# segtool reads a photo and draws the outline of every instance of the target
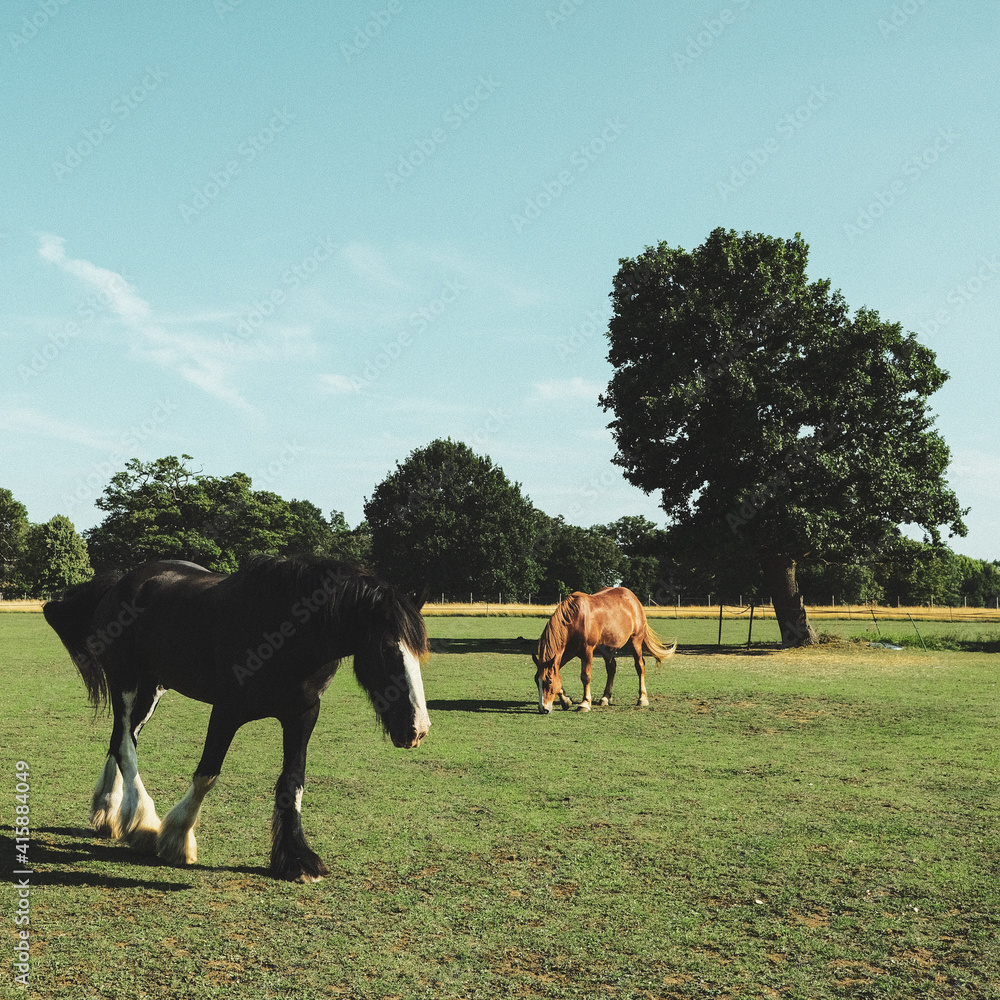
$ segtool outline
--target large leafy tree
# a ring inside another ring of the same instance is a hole
[[[884,586],[888,599],[914,605],[934,604],[955,606],[962,603],[963,587],[967,573],[978,562],[957,555],[944,545],[931,545],[903,537],[880,562],[878,568],[885,582]]]
[[[330,526],[315,506],[306,501],[287,501],[268,491],[253,491],[251,478],[241,472],[222,477],[206,476],[189,468],[190,455],[171,456],[145,463],[133,458],[115,475],[96,504],[107,513],[102,523],[86,533],[93,565],[100,569],[126,569],[153,558],[187,559],[221,572],[232,572],[253,553],[293,554],[298,553],[325,554],[333,540]]]
[[[353,529],[349,527],[345,515],[339,511],[332,511],[328,522],[327,537],[322,550],[317,549],[315,554],[323,554],[360,567],[368,567],[371,562],[371,538],[369,526],[363,521]]]
[[[536,528],[535,510],[521,491],[488,456],[478,456],[464,443],[438,439],[415,451],[377,486],[364,508],[371,535],[371,554],[376,569],[389,579],[411,588],[429,587],[433,593],[527,595],[535,592],[539,573],[534,547]]]
[[[875,567],[861,563],[821,562],[802,565],[797,573],[797,578],[805,600],[811,604],[824,604],[835,601],[841,605],[881,603],[885,600],[886,595]]]
[[[23,573],[27,590],[31,595],[48,598],[72,585],[87,582],[93,575],[86,544],[69,519],[63,515],[56,515],[46,523],[31,525],[26,535],[23,559]]]
[[[786,645],[808,644],[817,638],[806,617],[794,572],[804,558],[844,558],[882,549],[898,537],[898,524],[917,523],[937,542],[941,525],[964,535],[961,506],[943,479],[950,452],[935,427],[926,400],[947,380],[932,351],[867,307],[851,314],[842,295],[825,280],[806,279],[807,246],[798,235],[789,240],[717,229],[691,253],[662,243],[634,259],[621,259],[612,294],[614,313],[608,329],[613,377],[601,401],[616,416],[611,424],[626,479],[649,492],[660,491],[662,506],[679,532],[697,541],[703,552],[759,561]]]
[[[586,528],[569,524],[560,516],[555,518],[539,513],[541,543],[538,548],[543,573],[538,592],[543,599],[560,598],[575,590],[593,593],[607,586],[614,586],[620,581],[623,559],[615,541],[599,528]]]
[[[84,582],[93,575],[85,543],[68,518],[58,514],[45,524],[33,524],[29,522],[26,509],[7,489],[0,489],[0,595],[6,598],[33,597],[47,597],[74,584]]]
[[[1000,605],[1000,562],[980,560],[965,556],[956,556],[963,574],[962,597],[969,605],[977,607]]]
[[[657,603],[665,603],[664,596],[668,590],[667,581],[670,571],[666,558],[668,550],[667,533],[643,516],[623,516],[613,523],[603,526],[598,526],[595,530],[613,540],[621,556],[619,571],[622,585],[630,589],[643,600],[650,598]]]
[[[30,526],[26,507],[15,498],[9,489],[0,488],[0,595],[7,597],[21,596],[25,583],[21,572],[25,540]]]

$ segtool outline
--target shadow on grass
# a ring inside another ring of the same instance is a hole
[[[63,871],[52,870],[43,872],[35,872],[31,878],[32,888],[44,885],[67,887],[89,887],[107,889],[139,889],[156,890],[165,892],[189,890],[196,888],[194,883],[166,881],[115,876],[106,876],[91,872]]]
[[[427,705],[428,711],[455,711],[476,713],[483,712],[522,714],[537,714],[537,702],[466,699],[450,700],[446,699],[428,700]]]
[[[537,639],[515,638],[471,638],[434,638],[430,640],[433,653],[445,654],[467,654],[498,653],[530,656],[537,648]],[[719,646],[714,643],[679,645],[676,653],[686,655],[751,655],[756,656],[767,655],[782,650],[780,643],[755,643],[748,649],[745,643]],[[618,650],[618,659],[624,659],[631,665],[631,649]],[[595,661],[600,664],[600,656]]]
[[[93,871],[74,871],[73,865],[95,863],[189,874],[199,872],[221,872],[270,877],[269,868],[259,866],[214,866],[198,864],[176,868],[167,864],[160,858],[133,850],[123,843],[111,841],[96,841],[92,830],[75,827],[39,827],[32,830],[32,839],[28,849],[28,863],[25,870],[30,871],[30,882],[33,887],[44,885],[61,886],[91,886],[101,888],[141,888],[165,891],[175,891],[197,888],[195,883],[113,875],[103,875]],[[7,857],[14,857],[14,840],[5,833],[0,836],[0,848]],[[44,835],[63,838],[62,842],[39,839]]]
[[[777,643],[766,643],[758,644],[754,643],[749,649],[745,644],[737,645],[725,644],[721,646],[714,644],[686,645],[678,645],[677,654],[688,656],[702,656],[706,655],[721,656],[766,656],[781,651],[782,647]]]
[[[464,654],[469,653],[497,653],[529,655],[537,649],[538,639],[512,638],[491,638],[469,637],[467,638],[431,638],[431,648],[434,653]]]

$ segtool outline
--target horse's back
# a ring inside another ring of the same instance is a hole
[[[599,644],[612,649],[621,649],[634,635],[642,636],[645,631],[645,614],[641,604],[633,592],[622,586],[600,590],[590,597],[591,614],[596,624],[595,633],[599,630],[600,635]]]
[[[537,658],[543,661],[561,653],[563,662],[581,655],[585,648],[601,646],[613,651],[623,648],[635,635],[641,637],[645,634],[646,620],[642,605],[633,592],[623,587],[608,587],[591,594],[580,591],[574,592],[557,607],[539,641]]]
[[[196,564],[182,561],[161,560],[145,563],[126,574],[104,596],[95,613],[95,626],[116,631],[115,622],[129,640],[121,644],[124,650],[140,640],[163,619],[165,608],[172,607],[183,616],[193,614],[200,597],[205,591],[226,579],[224,575],[211,572]]]
[[[204,613],[204,594],[227,578],[190,562],[175,560],[159,560],[145,563],[126,574],[104,596],[94,617],[95,630],[109,638],[103,657],[123,689],[133,689],[143,677],[199,700],[210,701],[214,685],[211,679],[210,652],[211,630]],[[183,663],[183,674],[178,670]]]

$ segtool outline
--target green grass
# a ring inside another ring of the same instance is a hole
[[[436,652],[423,672],[434,728],[419,750],[402,753],[383,740],[346,664],[328,692],[310,751],[303,824],[333,875],[312,887],[273,882],[266,874],[271,791],[280,764],[279,729],[271,720],[240,731],[199,826],[199,863],[188,869],[170,869],[86,830],[88,799],[106,754],[109,720],[93,718],[73,666],[39,615],[0,615],[0,691],[11,775],[18,758],[31,765],[33,997],[357,997],[361,998],[660,997],[991,997],[1000,992],[998,926],[997,657],[982,653],[877,650],[846,641],[807,651],[740,650],[736,633],[716,652],[717,622],[657,621],[661,636],[679,635],[682,653],[648,676],[651,709],[635,709],[636,681],[628,659],[621,660],[614,708],[538,716],[530,653],[543,619],[441,618],[427,621]],[[168,693],[140,742],[140,768],[162,814],[183,793],[202,747],[208,708]],[[0,814],[9,839],[14,789],[11,777]],[[579,698],[578,671],[569,668],[566,687]],[[4,980],[0,995],[25,996]]]

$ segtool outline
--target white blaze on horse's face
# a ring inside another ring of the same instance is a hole
[[[550,714],[553,709],[555,700],[562,688],[561,677],[558,668],[552,666],[546,667],[539,665],[536,674],[536,679],[539,695],[539,713],[544,714]]]
[[[399,645],[402,656],[411,705],[414,712],[415,741],[411,743],[413,747],[417,746],[427,734],[431,724],[428,713],[422,681],[422,676],[418,658],[402,641]]]

